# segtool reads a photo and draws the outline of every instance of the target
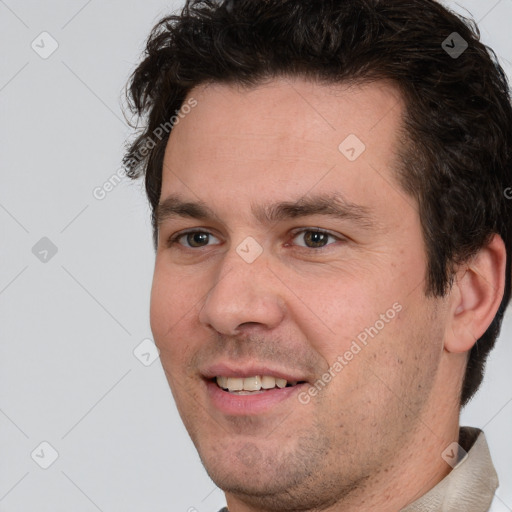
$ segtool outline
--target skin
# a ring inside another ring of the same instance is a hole
[[[174,218],[161,223],[151,298],[151,327],[177,407],[209,475],[225,492],[230,512],[399,510],[428,491],[451,471],[440,455],[451,442],[458,440],[459,397],[468,351],[491,322],[503,294],[505,250],[499,235],[467,265],[460,269],[450,293],[441,299],[424,297],[426,257],[416,203],[399,186],[394,175],[404,105],[397,90],[389,83],[327,86],[300,79],[279,78],[249,89],[223,84],[200,85],[189,94],[199,102],[173,129],[165,153],[161,201],[173,192],[190,201],[202,201],[217,214],[213,220]],[[200,372],[209,364],[223,360],[269,362],[304,376],[311,384],[322,377],[364,329],[374,325],[397,302],[402,310],[315,396],[305,405],[294,396],[260,415],[230,417],[213,407]],[[367,228],[349,220],[316,215],[288,219],[271,224],[259,222],[250,207],[335,191],[372,212],[375,224]],[[367,148],[355,161],[349,161],[337,148],[349,134],[356,134]],[[250,264],[238,255],[235,248],[249,235],[259,242],[264,252]],[[212,234],[197,248],[185,237],[170,247],[165,242],[172,235],[191,228]],[[317,227],[331,233],[323,248],[312,247],[306,231]]]

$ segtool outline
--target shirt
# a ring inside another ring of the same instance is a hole
[[[492,461],[487,443],[483,431],[477,428],[469,427],[461,427],[459,431],[459,445],[467,452],[467,456],[461,457],[448,475],[429,491],[418,499],[404,508],[399,512],[492,512],[491,506],[495,492],[499,484],[498,477]],[[226,507],[218,512],[229,512]],[[446,457],[454,454],[448,451]]]

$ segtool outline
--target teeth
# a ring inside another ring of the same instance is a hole
[[[282,388],[286,387],[287,381],[284,379],[276,378],[276,383],[277,387]]]
[[[287,386],[287,380],[270,376],[256,376],[243,378],[237,377],[228,377],[220,376],[215,378],[218,386],[231,392],[256,391],[271,389],[276,387],[283,388]],[[296,385],[298,381],[292,381],[289,385]]]
[[[270,389],[274,388],[276,384],[276,380],[274,377],[270,376],[262,376],[261,381],[261,387],[264,389]]]
[[[217,377],[217,383],[219,386],[220,387],[224,389],[227,389],[227,379],[228,378],[220,376],[222,377]]]
[[[244,379],[242,378],[227,378],[227,387],[229,391],[239,391],[243,390],[244,386]]]
[[[261,379],[258,375],[254,377],[249,377],[244,379],[243,385],[243,389],[247,391],[259,391],[261,388]]]

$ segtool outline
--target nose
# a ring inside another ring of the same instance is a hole
[[[211,328],[222,334],[234,336],[240,333],[244,325],[256,325],[271,329],[282,323],[285,313],[284,301],[281,295],[283,285],[275,276],[268,266],[268,261],[264,253],[251,263],[245,262],[234,249],[224,256],[219,272],[216,274],[217,280],[208,293],[199,314],[199,319],[202,324]]]

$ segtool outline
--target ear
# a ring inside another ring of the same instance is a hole
[[[470,262],[462,266],[457,273],[450,294],[449,318],[447,324],[444,347],[448,352],[457,353],[467,352],[484,333],[492,322],[497,312],[504,294],[506,265],[506,250],[505,245],[501,237],[495,234],[489,243],[478,252]]]

